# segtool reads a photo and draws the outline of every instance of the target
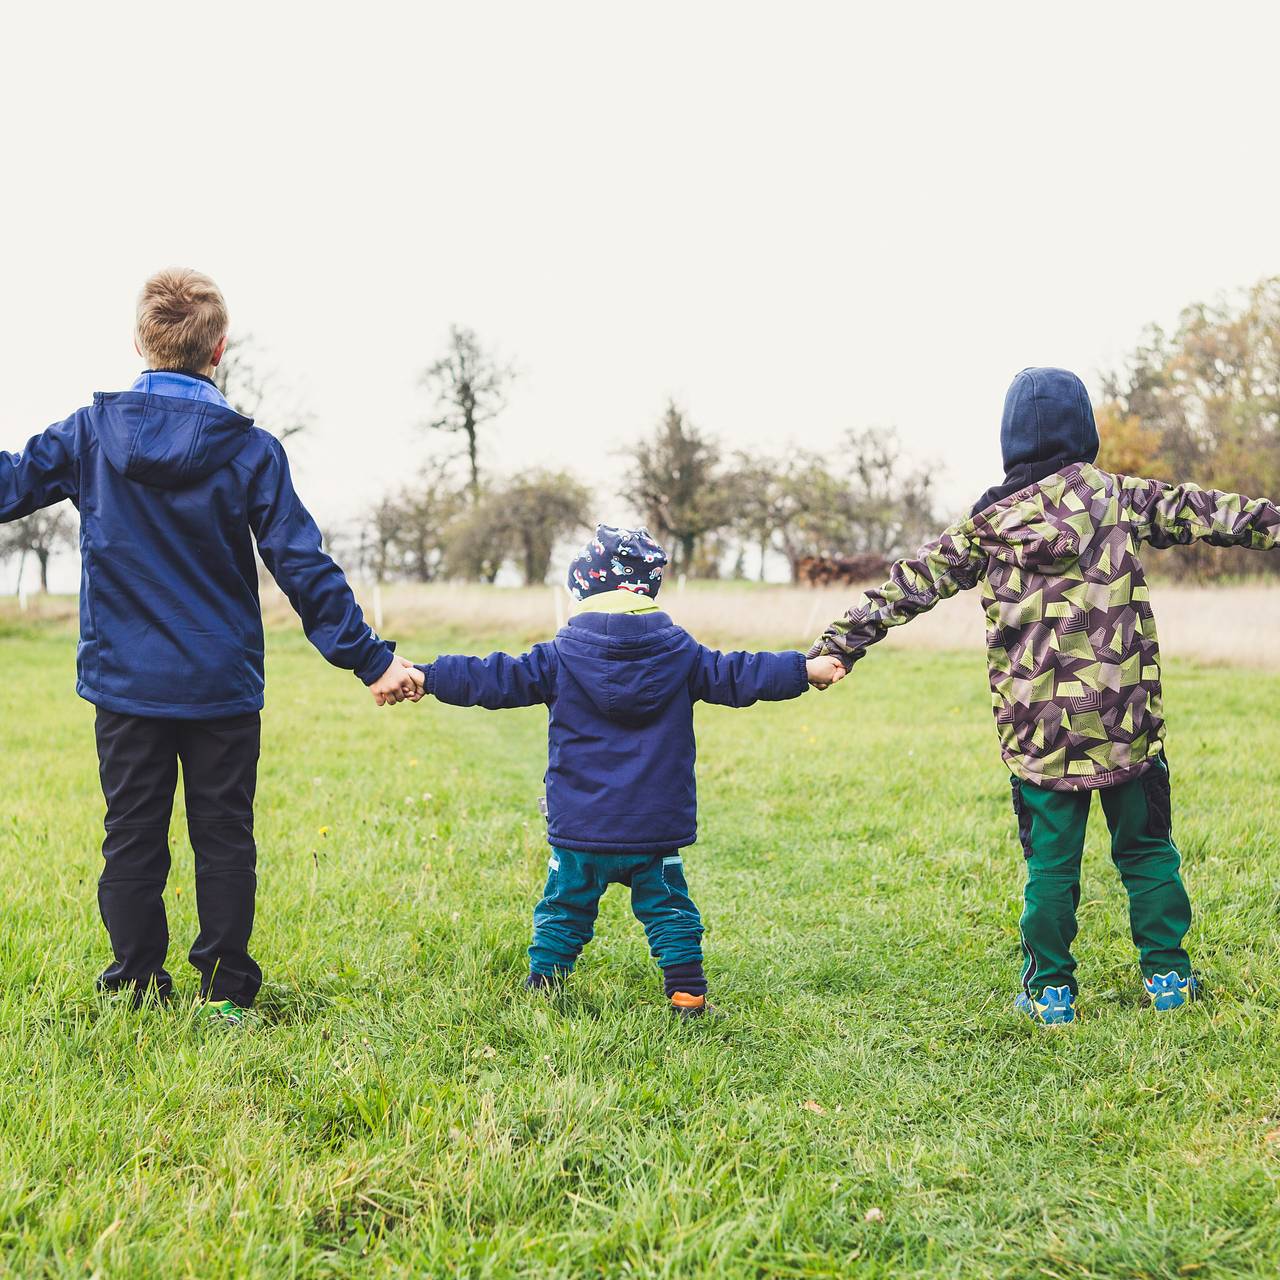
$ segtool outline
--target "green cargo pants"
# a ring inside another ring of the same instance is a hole
[[[1191,906],[1179,872],[1180,854],[1172,841],[1169,772],[1162,757],[1139,779],[1098,791],[1111,835],[1111,854],[1128,895],[1132,939],[1138,949],[1143,977],[1175,971],[1182,978],[1191,975],[1190,961],[1181,944],[1191,922]],[[1020,924],[1025,964],[1021,982],[1026,993],[1039,996],[1045,987],[1067,985],[1074,995],[1077,989],[1071,945],[1077,933],[1081,862],[1092,791],[1054,791],[1014,777],[1012,781],[1014,806],[1027,867],[1024,910]]]

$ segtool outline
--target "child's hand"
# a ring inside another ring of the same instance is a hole
[[[821,691],[840,681],[847,673],[847,669],[839,659],[830,655],[822,655],[806,660],[806,673],[809,684]]]
[[[421,671],[406,659],[395,657],[385,673],[369,688],[377,706],[397,703],[406,700],[416,702],[424,695],[425,679]]]

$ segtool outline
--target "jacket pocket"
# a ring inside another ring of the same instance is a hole
[[[1019,841],[1025,858],[1031,857],[1031,813],[1022,795],[1022,780],[1014,775],[1011,779],[1012,803],[1017,821]]]
[[[1171,791],[1169,773],[1162,760],[1157,760],[1156,764],[1141,777],[1147,808],[1147,822],[1148,834],[1154,838],[1164,840],[1171,839],[1172,832],[1171,809]]]

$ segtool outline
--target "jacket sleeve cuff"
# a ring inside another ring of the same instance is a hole
[[[792,651],[786,655],[790,660],[788,675],[789,679],[783,681],[782,698],[789,698],[798,696],[808,690],[808,681],[805,654],[798,651]]]
[[[395,654],[395,643],[378,640],[378,646],[364,662],[356,668],[354,673],[367,687],[376,682],[389,667]]]
[[[433,664],[417,664],[417,669],[423,673],[425,682],[424,691],[426,694],[434,696],[436,688],[436,670],[434,662]]]
[[[825,637],[820,637],[810,648],[805,655],[807,659],[811,659],[824,656],[834,657],[841,662],[847,672],[851,670],[852,666],[862,651],[852,654],[827,644]]]

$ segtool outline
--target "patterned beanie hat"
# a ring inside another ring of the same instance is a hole
[[[661,587],[667,555],[644,528],[632,530],[599,524],[593,537],[570,562],[568,573],[568,589],[577,601],[604,592],[623,589],[653,598]]]

